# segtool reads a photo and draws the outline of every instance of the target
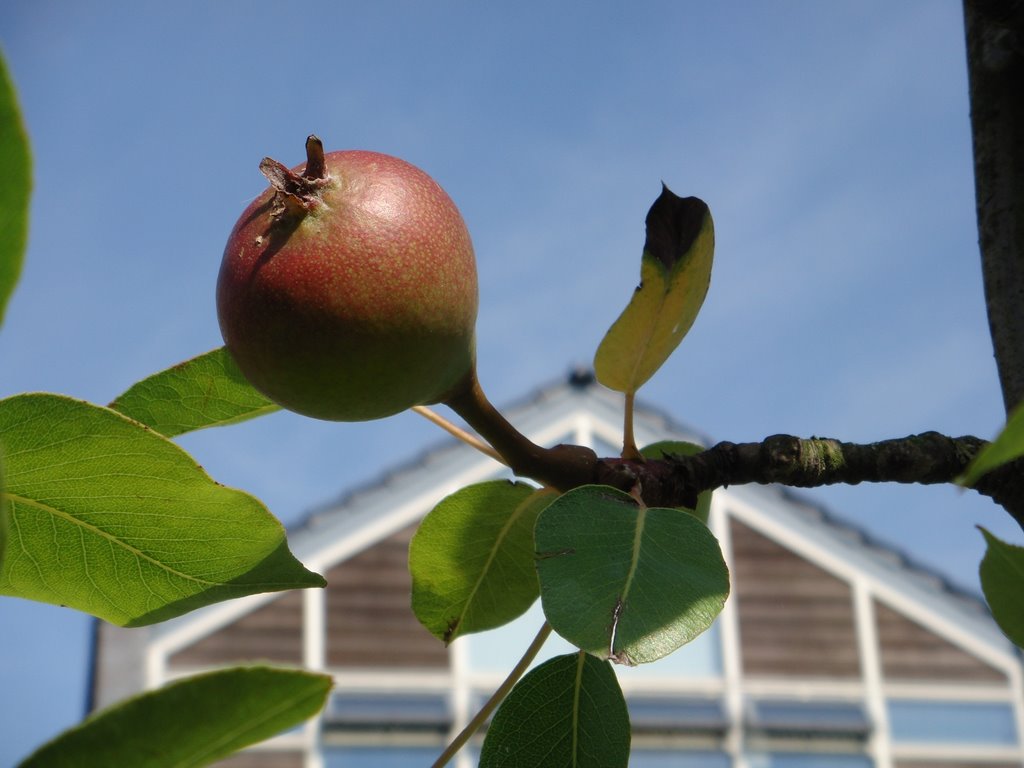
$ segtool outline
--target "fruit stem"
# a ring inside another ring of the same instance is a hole
[[[321,139],[311,134],[306,141],[307,164],[302,177],[281,163],[269,157],[264,157],[259,166],[260,171],[276,191],[275,204],[271,213],[276,219],[286,215],[300,215],[314,208],[319,202],[322,188],[327,184],[326,162]]]
[[[444,403],[459,415],[498,452],[517,475],[529,477],[562,491],[594,482],[598,458],[591,449],[576,445],[559,445],[552,448],[544,448],[533,443],[508,422],[486,397],[480,385],[474,367]]]
[[[312,134],[307,137],[305,147],[307,155],[307,163],[303,175],[304,178],[313,179],[324,179],[326,176],[326,166],[323,145],[321,140],[316,135]]]

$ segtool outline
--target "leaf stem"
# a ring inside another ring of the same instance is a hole
[[[486,721],[489,716],[504,699],[527,670],[552,632],[550,624],[545,621],[523,656],[495,692],[433,764],[431,768],[443,768]]]
[[[411,409],[450,434],[484,454],[501,463],[507,465],[505,459],[493,448],[478,438],[449,421],[426,406],[413,406]]]
[[[635,392],[629,391],[625,393],[624,414],[623,439],[623,449],[621,455],[621,459],[639,461],[643,458],[636,445],[634,431],[634,416]]]

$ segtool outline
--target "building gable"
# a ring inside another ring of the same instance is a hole
[[[730,524],[732,551],[731,573],[733,584],[732,598],[736,604],[741,642],[742,667],[746,675],[855,679],[861,676],[852,590],[847,583],[734,518]]]
[[[970,683],[1006,683],[1006,674],[904,615],[894,608],[880,602],[875,604],[874,612],[877,619],[882,668],[885,678],[901,682],[912,682],[941,680],[949,682]]]
[[[203,636],[193,643],[182,648],[168,657],[168,668],[175,673],[217,666],[265,661],[284,664],[301,665],[303,656],[302,615],[303,605],[301,591],[293,591],[278,595],[216,631]]]
[[[333,669],[446,669],[449,663],[448,654],[444,646],[417,621],[410,607],[411,582],[408,567],[408,545],[417,526],[411,525],[332,568],[326,575],[328,583],[326,599],[326,665]]]

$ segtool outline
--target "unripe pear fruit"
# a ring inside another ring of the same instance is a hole
[[[221,330],[228,350],[249,382],[272,401],[300,414],[327,420],[354,421],[382,418],[416,405],[443,401],[471,378],[475,355],[474,333],[478,299],[475,259],[469,233],[457,208],[441,187],[423,171],[396,157],[365,151],[324,152],[318,138],[307,139],[307,163],[291,170],[266,157],[259,167],[272,184],[242,214],[231,233],[225,249],[217,286],[217,306]]]

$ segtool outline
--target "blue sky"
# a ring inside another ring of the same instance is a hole
[[[977,254],[961,9],[956,1],[731,3],[661,2],[471,3],[63,3],[35,0],[0,4],[0,42],[18,86],[35,150],[35,188],[29,258],[0,335],[0,397],[26,390],[56,391],[105,404],[135,380],[220,344],[212,294],[225,238],[240,211],[265,186],[256,166],[265,154],[295,165],[307,133],[316,132],[330,149],[366,148],[401,156],[433,174],[459,205],[474,237],[480,274],[479,371],[484,386],[496,404],[518,399],[590,359],[638,280],[644,215],[665,182],[677,193],[707,200],[717,223],[716,262],[705,309],[675,356],[641,392],[640,398],[717,439],[754,440],[779,432],[867,441],[925,431],[992,436],[1001,424],[1001,404],[986,324]],[[216,480],[254,492],[285,522],[423,451],[439,434],[411,413],[368,424],[329,424],[282,414],[180,440]],[[0,598],[0,764],[9,764],[82,715],[89,620],[67,610]],[[947,488],[862,487],[820,490],[807,495],[968,588],[977,589],[978,522],[1017,542],[1021,534],[991,502]]]

